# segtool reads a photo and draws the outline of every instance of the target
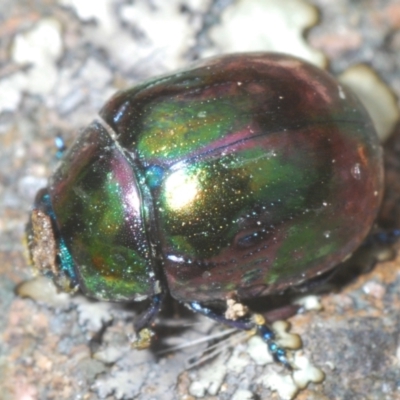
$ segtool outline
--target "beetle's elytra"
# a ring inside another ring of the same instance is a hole
[[[170,75],[153,79],[115,95],[67,151],[47,187],[38,193],[28,230],[31,258],[37,269],[51,276],[62,289],[77,288],[92,298],[119,301],[154,299],[151,309],[141,325],[146,325],[158,310],[161,294],[168,290],[173,297],[212,317],[227,323],[222,314],[214,313],[208,307],[231,298],[246,299],[278,292],[307,280],[336,266],[359,246],[368,233],[376,217],[383,191],[382,151],[369,116],[355,96],[325,72],[297,58],[275,53],[249,53],[223,56],[196,64],[190,68]]]

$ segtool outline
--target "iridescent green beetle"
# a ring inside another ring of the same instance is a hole
[[[205,61],[172,75],[156,78],[117,94],[105,105],[93,123],[85,129],[65,155],[46,188],[38,193],[28,230],[30,254],[36,268],[53,279],[64,290],[80,289],[85,295],[101,300],[126,301],[150,299],[152,304],[135,326],[140,330],[147,326],[159,310],[163,294],[167,292],[196,311],[222,322],[244,329],[256,328],[266,341],[275,358],[288,365],[285,351],[275,344],[274,335],[264,322],[256,322],[249,316],[231,320],[217,307],[232,298],[245,300],[280,292],[291,286],[300,284],[338,265],[362,243],[375,220],[382,196],[383,180],[382,152],[371,120],[356,97],[325,72],[297,58],[275,53],[249,53],[223,56]]]

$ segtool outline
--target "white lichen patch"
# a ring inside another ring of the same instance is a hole
[[[77,305],[77,309],[79,320],[79,324],[89,331],[93,332],[97,332],[106,324],[112,321],[113,318],[111,312],[113,305],[112,303],[103,302],[91,301],[86,298],[82,296],[78,296],[74,298],[74,301]]]
[[[189,388],[189,393],[194,396],[199,397],[203,397],[207,394],[212,395],[216,395],[219,391],[222,384],[227,373],[226,364],[217,362],[219,363],[212,363],[208,365],[201,368],[196,379],[192,383]]]
[[[288,332],[290,328],[290,324],[286,321],[277,321],[272,324],[272,329],[276,332],[277,338],[277,343],[286,349],[291,349],[295,350],[300,348],[302,345],[301,339],[299,335]]]
[[[258,382],[267,388],[278,393],[281,399],[286,400],[290,400],[294,398],[300,390],[304,389],[310,382],[318,383],[322,382],[325,375],[319,368],[314,366],[301,352],[294,352],[292,362],[294,370],[291,374],[286,371],[279,372],[270,366],[265,368],[263,373],[258,380]]]
[[[266,344],[260,336],[254,336],[249,339],[248,344],[247,352],[257,365],[265,365],[273,362],[273,359],[269,351]]]
[[[215,50],[207,55],[213,55],[223,52],[266,51],[274,51],[288,53],[305,59],[321,67],[326,66],[326,60],[323,54],[308,45],[303,36],[305,30],[315,25],[318,21],[318,12],[314,7],[302,0],[287,0],[283,1],[269,0],[238,0],[223,11],[221,24],[216,26],[211,30],[210,35],[216,46]]]
[[[128,24],[133,26],[146,34],[148,40],[155,44],[159,52],[163,49],[168,49],[172,50],[172,46],[178,54],[182,54],[182,51],[194,45],[195,41],[193,34],[194,31],[186,19],[179,15],[179,3],[175,1],[166,2],[162,0],[156,0],[153,5],[147,2],[136,2],[131,5],[124,6],[122,10],[122,19]],[[170,65],[174,68],[179,67],[176,65]]]
[[[231,371],[236,374],[240,374],[246,367],[249,363],[249,355],[241,351],[236,348],[233,352],[231,357],[229,359],[226,364],[228,371]]]
[[[243,333],[237,333],[236,335],[232,335],[231,339],[225,339],[219,343],[220,350],[217,356],[207,362],[197,366],[197,368],[192,370],[191,374],[191,383],[189,387],[189,393],[198,398],[209,396],[214,396],[225,390],[223,386],[226,381],[226,376],[232,374],[239,374],[252,362],[246,350],[247,346],[246,337]],[[243,389],[247,389],[245,386]]]
[[[53,62],[58,59],[62,52],[61,25],[56,19],[50,18],[40,20],[30,31],[17,35],[14,40],[11,50],[11,54],[13,61],[20,64],[29,63],[38,64],[45,68],[48,61]]]
[[[113,13],[112,4],[112,0],[97,0],[95,6],[92,2],[77,0],[59,0],[59,3],[65,6],[73,9],[79,18],[83,21],[95,21],[101,24],[103,29],[104,33],[112,33],[115,29],[114,17]]]
[[[0,98],[0,111],[12,111],[18,106],[23,92],[27,92],[36,95],[46,95],[53,89],[57,82],[58,73],[56,63],[62,52],[61,24],[55,18],[47,18],[39,21],[32,29],[16,35],[10,49],[10,59],[17,64],[21,66],[21,70],[8,77],[0,82],[0,92],[2,95]]]
[[[318,296],[312,295],[307,295],[296,300],[295,303],[300,305],[304,311],[311,311],[313,310],[315,311],[319,311],[322,309],[322,305]]]
[[[59,292],[53,282],[49,279],[43,276],[39,276],[28,281],[26,281],[19,285],[17,291],[19,296],[24,297],[28,297],[32,299],[37,302],[45,304],[50,307],[61,308],[68,308],[70,305],[71,297],[67,293]]]
[[[142,364],[136,366],[134,372],[130,370],[126,371],[120,370],[114,370],[103,379],[99,379],[94,383],[93,388],[101,399],[111,396],[116,399],[133,398],[141,395],[141,389],[144,382],[150,371],[150,364]]]
[[[382,143],[389,137],[393,130],[395,125],[400,118],[399,109],[395,97],[389,88],[376,73],[376,72],[366,65],[359,64],[349,68],[340,75],[338,79],[352,89],[366,108],[370,115]]]
[[[197,0],[183,2],[178,0],[165,1],[161,0],[129,2],[122,4],[117,8],[114,0],[99,0],[94,8],[92,3],[76,0],[59,0],[60,3],[73,9],[79,18],[85,21],[95,21],[96,23],[84,30],[84,34],[88,40],[106,49],[113,61],[117,64],[120,71],[130,71],[134,69],[138,76],[149,77],[149,70],[152,75],[179,68],[184,64],[186,55],[196,42],[196,35],[202,26],[201,14],[209,7],[210,0],[201,1]],[[190,12],[182,12],[183,3]]]
[[[299,389],[304,389],[310,382],[319,383],[323,381],[325,376],[322,370],[312,364],[306,356],[300,352],[296,352],[294,356],[293,363],[294,366],[293,379]]]
[[[104,347],[101,348],[93,354],[93,358],[106,364],[109,364],[114,363],[118,360],[122,358],[127,352],[132,351],[129,345],[124,345],[126,346],[109,346],[102,348]]]
[[[19,72],[6,79],[0,81],[0,93],[2,94],[0,97],[0,113],[6,111],[12,111],[16,109],[20,103],[22,97],[21,88],[26,86],[26,82],[25,73]]]
[[[204,397],[206,394],[207,389],[209,384],[209,382],[199,381],[196,381],[192,382],[189,388],[189,393],[193,396],[200,398]]]
[[[266,368],[263,374],[258,378],[257,383],[261,384],[272,391],[276,391],[282,400],[291,400],[298,393],[299,389],[295,383],[291,375],[285,375],[275,371],[269,368]]]
[[[232,400],[251,400],[255,399],[255,397],[253,393],[248,390],[240,389],[233,394]]]

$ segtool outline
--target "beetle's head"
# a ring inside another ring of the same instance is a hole
[[[59,232],[47,189],[41,189],[36,196],[34,205],[26,230],[26,237],[28,245],[29,257],[32,265],[37,273],[50,277],[54,282],[62,291],[73,292],[77,290],[78,286],[72,258],[69,253]]]

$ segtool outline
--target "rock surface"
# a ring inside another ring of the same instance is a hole
[[[292,331],[301,335],[306,357],[323,370],[326,376],[323,384],[311,384],[302,391],[290,391],[290,385],[273,393],[265,381],[279,373],[284,382],[288,374],[278,366],[256,362],[249,351],[253,344],[242,334],[232,334],[219,346],[220,354],[200,364],[199,357],[206,357],[207,342],[164,353],[169,346],[183,346],[208,336],[223,335],[224,328],[191,313],[173,302],[166,306],[156,325],[157,340],[151,350],[139,351],[129,350],[129,338],[133,333],[132,318],[141,308],[92,302],[79,295],[72,297],[46,297],[54,300],[37,302],[15,295],[16,286],[32,277],[24,256],[24,229],[35,192],[44,185],[56,162],[54,136],[61,134],[68,144],[88,122],[111,94],[148,77],[184,66],[193,59],[220,52],[233,40],[221,37],[240,23],[238,15],[243,15],[243,36],[248,32],[264,37],[273,34],[273,27],[246,18],[245,2],[232,0],[126,1],[99,0],[94,7],[85,2],[70,0],[48,1],[5,0],[0,3],[2,22],[0,29],[0,292],[0,397],[5,400],[124,399],[257,399],[295,398],[300,399],[400,399],[400,257],[379,264],[371,271],[354,278],[351,283],[324,294],[321,299],[323,310],[311,310],[290,318]],[[314,0],[307,3],[317,7],[320,13],[320,23],[307,31],[306,43],[318,53],[328,57],[331,70],[337,75],[356,63],[369,64],[400,98],[400,3],[396,0],[368,0],[361,2],[346,0]],[[387,192],[379,223],[386,228],[400,227],[400,126],[386,144]],[[307,22],[297,24],[304,29]],[[265,8],[269,1],[260,2]],[[228,16],[235,15],[234,23]]]

